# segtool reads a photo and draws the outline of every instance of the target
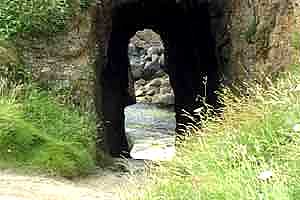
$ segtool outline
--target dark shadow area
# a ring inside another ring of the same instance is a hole
[[[160,35],[164,44],[165,49],[166,65],[170,80],[175,96],[176,132],[181,135],[184,131],[184,124],[189,122],[187,118],[182,115],[184,110],[191,113],[197,108],[203,106],[199,96],[203,97],[206,96],[207,103],[213,106],[217,106],[217,97],[215,93],[219,86],[219,82],[217,60],[215,54],[215,42],[211,32],[209,11],[207,3],[196,3],[192,5],[179,4],[174,1],[163,1],[146,0],[121,4],[113,8],[112,29],[110,37],[108,52],[108,62],[102,74],[102,89],[103,115],[105,122],[104,130],[105,134],[104,139],[107,151],[113,156],[128,156],[129,149],[127,140],[125,134],[125,121],[124,108],[127,106],[135,103],[135,95],[132,91],[128,73],[130,67],[130,63],[128,57],[128,46],[130,38],[132,38],[138,30],[142,30],[146,28],[151,29]]]

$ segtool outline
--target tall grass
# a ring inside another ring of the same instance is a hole
[[[95,168],[95,139],[96,129],[95,118],[93,115],[80,113],[73,108],[69,108],[65,105],[61,105],[48,93],[34,86],[29,85],[25,86],[15,86],[14,88],[4,80],[0,80],[0,166],[5,167],[30,168],[48,172],[55,175],[59,175],[67,177],[72,177],[86,174]]]
[[[175,159],[170,163],[163,163],[152,169],[153,175],[153,185],[147,189],[146,194],[139,199],[164,200],[193,200],[220,199],[233,200],[247,199],[268,200],[272,199],[281,200],[292,200],[300,199],[300,76],[299,72],[285,75],[275,82],[268,81],[264,87],[260,85],[252,85],[248,87],[247,95],[240,97],[234,96],[228,89],[223,96],[226,106],[221,117],[217,118],[208,118],[201,129],[199,129],[179,147]],[[268,177],[262,177],[265,173]]]

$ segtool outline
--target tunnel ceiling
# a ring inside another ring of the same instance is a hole
[[[202,7],[208,7],[209,4],[204,0],[196,1],[192,1],[195,2],[191,4],[182,2],[179,0],[133,0],[123,1],[117,0],[113,5],[113,27],[116,23],[118,24],[122,24],[122,28],[127,29],[132,29],[132,32],[146,28],[152,29],[157,32],[167,32],[170,26],[176,26],[176,24],[184,25],[189,21],[191,21],[191,15],[189,20],[185,18],[194,11]],[[181,28],[185,27],[177,27],[177,29]],[[185,22],[184,24],[181,22]]]

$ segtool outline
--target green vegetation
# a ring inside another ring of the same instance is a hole
[[[3,65],[0,64],[0,77],[4,77],[12,82],[24,82],[29,79],[29,72],[27,68],[22,65],[9,64]]]
[[[46,171],[52,174],[68,177],[72,177],[86,174],[95,168],[95,146],[96,124],[95,115],[84,113],[70,104],[62,104],[62,98],[69,95],[56,94],[52,91],[34,86],[30,82],[31,75],[29,67],[26,67],[18,56],[18,51],[13,47],[16,37],[48,37],[58,33],[66,29],[67,21],[80,11],[84,11],[92,4],[94,0],[0,0],[0,101],[0,167],[10,167]]]
[[[95,138],[96,130],[95,117],[88,114],[81,113],[75,109],[61,105],[47,92],[41,90],[33,86],[18,86],[13,89],[9,88],[6,81],[0,80],[0,166],[4,167],[29,168],[48,172],[54,175],[58,175],[68,177],[72,177],[86,174],[95,168]]]
[[[65,26],[65,20],[70,16],[71,8],[70,0],[7,0],[0,0],[0,38],[10,38],[19,34],[32,34],[39,35],[52,34],[59,31],[63,30]]]
[[[296,50],[300,50],[300,33],[298,32],[294,32],[292,35],[292,45]]]
[[[251,16],[250,19],[250,23],[247,30],[243,33],[244,38],[245,38],[248,43],[253,43],[255,38],[254,38],[257,32],[257,21],[256,16]]]
[[[96,1],[94,0],[80,0],[80,6],[81,10],[85,10],[86,9],[94,2]]]
[[[300,79],[299,72],[294,71],[292,75],[285,75],[280,79],[273,83],[269,80],[267,89],[259,85],[249,86],[248,96],[242,97],[233,96],[230,91],[225,91],[224,100],[227,106],[224,110],[224,114],[219,118],[209,118],[201,130],[194,126],[194,135],[179,146],[176,158],[170,163],[163,163],[153,169],[153,184],[146,192],[145,196],[139,199],[164,200],[199,200],[214,199],[235,200],[246,199],[269,200],[273,199],[288,200],[295,200],[300,199]]]
[[[67,20],[74,14],[75,10],[76,0],[0,0],[0,38],[10,39],[18,35],[50,36],[58,32],[65,30]],[[77,2],[80,4],[81,11],[88,8],[94,0],[81,0]]]

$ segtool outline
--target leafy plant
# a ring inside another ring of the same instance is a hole
[[[294,32],[292,35],[292,45],[296,50],[300,50],[300,33],[298,32]]]
[[[82,10],[86,10],[94,1],[95,3],[95,0],[80,0],[80,7]]]
[[[252,16],[250,19],[250,23],[247,30],[243,33],[244,38],[245,38],[248,43],[252,43],[254,39],[255,35],[257,32],[257,21],[256,16]]]
[[[0,0],[0,38],[10,38],[15,36],[19,34],[23,35],[26,34],[33,34],[37,36],[42,35],[50,35],[60,31],[64,30],[66,21],[71,13],[71,2],[68,0]]]
[[[26,82],[29,78],[29,74],[30,74],[28,69],[22,65],[6,64],[8,65],[0,65],[0,77],[1,77],[10,81],[10,83],[14,84],[15,83],[22,83]]]

